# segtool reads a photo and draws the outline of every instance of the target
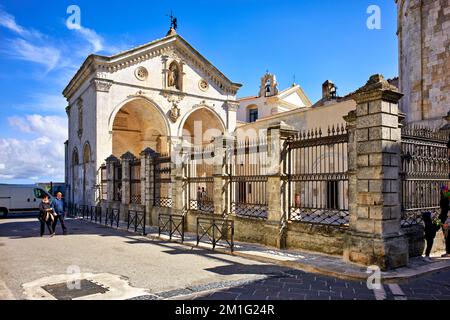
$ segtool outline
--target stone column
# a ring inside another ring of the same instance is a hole
[[[141,152],[141,189],[142,205],[145,206],[147,223],[150,225],[156,225],[157,221],[153,221],[152,214],[153,209],[154,205],[154,159],[160,155],[150,148],[147,148]]]
[[[401,133],[399,119],[398,102],[402,95],[380,75],[373,75],[365,86],[356,91],[353,95],[353,99],[357,102],[356,113],[351,113],[346,118],[350,125],[349,158],[350,179],[349,183],[350,221],[350,229],[346,237],[344,248],[344,260],[366,265],[377,265],[384,270],[404,266],[409,262],[408,242],[401,229],[401,216],[399,176],[400,168]]]
[[[130,162],[135,160],[136,159],[134,155],[130,152],[127,152],[121,156],[122,164],[122,205],[127,206],[130,204],[130,171]]]
[[[235,130],[237,126],[237,112],[239,107],[239,103],[236,101],[231,101],[231,100],[226,102],[227,118],[227,128],[229,133],[233,133]]]
[[[268,168],[267,172],[268,176],[266,195],[268,203],[268,216],[266,222],[266,245],[273,246],[279,248],[286,248],[285,238],[287,229],[287,213],[286,209],[287,199],[287,179],[285,179],[285,172],[284,168],[287,154],[285,148],[285,143],[288,138],[296,134],[298,132],[283,122],[280,122],[279,124],[269,127],[267,133],[268,157]]]
[[[186,197],[184,185],[185,181],[185,172],[186,154],[183,150],[181,141],[172,140],[173,145],[171,169],[172,193],[172,213],[180,215],[185,212]]]
[[[214,154],[213,163],[214,169],[213,173],[214,179],[214,192],[213,196],[214,206],[214,214],[224,217],[230,214],[230,194],[229,196],[227,185],[230,185],[229,176],[227,170],[227,151],[232,150],[234,142],[234,138],[228,135],[223,135],[214,139]]]
[[[119,159],[114,156],[115,155],[112,155],[106,159],[107,181],[107,199],[108,203],[112,203],[114,200],[114,174],[115,166],[119,163]]]

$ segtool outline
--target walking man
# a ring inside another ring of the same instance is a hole
[[[56,197],[52,202],[52,207],[56,215],[52,226],[53,232],[56,232],[56,227],[59,219],[63,230],[63,234],[66,235],[67,233],[67,229],[65,225],[64,219],[65,215],[65,204],[63,199],[62,198],[62,193],[58,192]]]

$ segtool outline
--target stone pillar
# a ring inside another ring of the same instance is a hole
[[[141,152],[141,191],[142,205],[145,206],[147,223],[150,225],[156,225],[157,221],[153,221],[152,217],[152,213],[154,205],[154,178],[155,180],[154,171],[154,159],[160,155],[150,148],[147,148]]]
[[[230,185],[229,176],[227,170],[227,159],[231,159],[227,155],[227,151],[232,150],[234,143],[234,137],[226,135],[214,138],[214,154],[213,163],[214,169],[213,173],[214,179],[214,193],[213,197],[214,205],[214,214],[225,217],[230,214],[231,207],[230,199],[230,195],[226,186]]]
[[[135,160],[136,159],[134,155],[130,152],[127,152],[121,156],[122,164],[122,205],[127,206],[130,204],[130,171],[130,162]]]
[[[268,216],[266,222],[266,245],[273,246],[281,249],[286,247],[287,215],[287,179],[285,179],[285,170],[286,156],[285,143],[288,138],[296,134],[298,132],[283,122],[280,122],[279,124],[269,127],[267,133],[268,157],[267,169],[268,178],[266,191],[266,195],[268,203]]]
[[[114,174],[115,166],[119,163],[119,159],[117,158],[113,155],[112,155],[106,159],[107,181],[107,199],[108,203],[110,203],[114,201]]]
[[[349,123],[350,130],[349,151],[349,198],[350,228],[344,244],[344,260],[366,265],[377,265],[384,270],[404,266],[409,262],[408,242],[401,229],[400,187],[399,182],[401,139],[401,132],[399,120],[398,102],[402,95],[380,75],[373,75],[365,86],[356,91],[353,95],[353,99],[357,102],[356,113],[351,113],[345,118]]]
[[[185,172],[186,154],[183,150],[181,141],[176,141],[172,140],[173,145],[171,169],[172,193],[172,213],[180,215],[185,213],[186,205],[186,188],[184,188],[185,178]]]
[[[227,118],[227,128],[229,133],[233,133],[235,130],[237,126],[237,112],[239,108],[239,103],[236,101],[231,101],[231,100],[226,102]]]

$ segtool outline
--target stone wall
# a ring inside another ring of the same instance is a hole
[[[286,247],[289,249],[296,249],[298,248],[310,251],[342,256],[344,245],[344,237],[346,233],[346,229],[329,226],[297,223],[293,222],[294,223],[289,223],[286,238]]]
[[[438,128],[445,124],[443,118],[450,109],[450,74],[448,70],[450,63],[450,52],[449,48],[450,42],[450,2],[446,0],[396,0],[398,8],[399,69],[400,77],[400,91],[405,95],[400,104],[401,109],[406,113],[408,122],[417,123]]]

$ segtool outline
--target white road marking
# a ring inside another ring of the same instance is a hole
[[[401,288],[398,284],[388,284],[388,286],[391,292],[393,293],[395,301],[396,300],[407,300],[407,299],[404,293]]]
[[[386,293],[383,286],[382,285],[380,289],[375,289],[373,290],[376,298],[376,300],[385,300],[386,298]]]

